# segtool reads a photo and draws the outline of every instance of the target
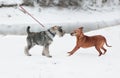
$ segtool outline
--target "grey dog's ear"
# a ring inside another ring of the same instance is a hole
[[[78,29],[83,29],[85,27],[81,27]]]
[[[59,28],[62,28],[62,26],[59,26]]]
[[[57,26],[53,26],[52,29],[55,30],[57,29]]]

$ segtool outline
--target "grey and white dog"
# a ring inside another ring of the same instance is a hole
[[[30,49],[36,45],[40,45],[43,46],[43,50],[42,54],[43,56],[52,57],[49,53],[49,46],[53,40],[53,37],[54,39],[55,35],[59,35],[60,37],[64,36],[65,32],[62,28],[61,26],[54,26],[50,28],[45,31],[37,32],[30,32],[30,26],[28,26],[27,29],[27,33],[28,35],[26,39],[27,41],[27,46],[25,48],[25,53],[27,56],[31,56],[31,54],[29,52]]]

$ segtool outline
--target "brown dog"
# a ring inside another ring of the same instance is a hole
[[[99,56],[100,56],[102,55],[100,54],[105,54],[107,50],[103,47],[104,43],[107,45],[105,46],[112,47],[108,45],[106,41],[105,37],[104,37],[100,35],[92,36],[88,36],[84,35],[83,31],[83,27],[82,27],[80,28],[79,28],[75,30],[71,33],[72,36],[76,36],[77,42],[76,40],[76,45],[74,49],[72,51],[68,52],[69,54],[69,56],[76,52],[80,47],[85,48],[86,48],[90,47],[95,46],[96,50],[99,52]],[[99,49],[101,49],[105,52],[103,53],[101,53],[103,52]]]

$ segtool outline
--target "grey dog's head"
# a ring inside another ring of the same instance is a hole
[[[52,32],[54,33],[60,37],[64,36],[65,32],[62,28],[62,26],[53,26],[53,28],[52,26],[50,30],[54,31]]]

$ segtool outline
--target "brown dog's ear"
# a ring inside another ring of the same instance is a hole
[[[78,28],[81,29],[83,29],[83,27]]]

